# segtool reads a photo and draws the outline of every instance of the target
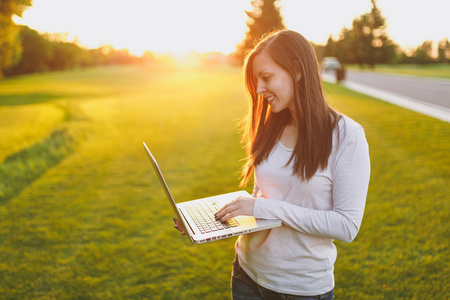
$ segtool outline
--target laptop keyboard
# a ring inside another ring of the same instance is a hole
[[[216,221],[214,215],[219,209],[217,205],[214,201],[206,201],[201,203],[195,204],[191,206],[187,206],[186,209],[201,233],[208,233],[223,230],[231,227],[235,227],[239,225],[237,221],[233,219],[230,219],[223,222]]]

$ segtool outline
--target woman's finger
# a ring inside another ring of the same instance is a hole
[[[246,215],[253,216],[253,210],[255,203],[256,199],[251,197],[240,197],[232,202],[225,205],[223,209],[218,212],[215,216],[217,220],[227,220],[235,217],[241,215]]]
[[[221,219],[227,214],[228,214],[233,211],[237,210],[239,207],[240,206],[233,202],[227,204],[218,211],[215,215],[216,220],[220,220]]]
[[[182,224],[178,219],[174,218],[173,219],[174,223],[175,223],[174,227],[179,231],[180,231],[181,235],[185,235],[186,233],[186,232]]]

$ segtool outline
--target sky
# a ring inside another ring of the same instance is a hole
[[[26,25],[42,33],[64,33],[69,41],[75,41],[83,47],[96,48],[102,45],[110,45],[117,49],[128,48],[133,54],[141,55],[144,51],[182,53],[193,50],[200,52],[216,51],[228,54],[234,51],[236,46],[245,36],[247,16],[243,11],[252,9],[249,0],[72,0],[33,0],[33,6],[27,9],[21,18],[13,17],[16,23]],[[378,0],[377,5],[388,22],[387,32],[396,43],[405,48],[416,47],[426,40],[438,41],[450,37],[450,20],[448,13],[450,6],[446,0],[415,1],[411,0]],[[336,38],[343,27],[351,28],[352,19],[371,10],[371,0],[280,0],[281,12],[287,28],[301,33],[309,40],[317,44],[325,44],[331,33]]]

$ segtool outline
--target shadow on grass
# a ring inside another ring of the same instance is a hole
[[[24,105],[44,103],[51,102],[65,97],[64,95],[52,94],[43,93],[27,94],[16,94],[12,93],[10,94],[0,94],[0,106],[11,106]]]
[[[0,165],[0,205],[11,199],[27,186],[44,174],[49,169],[57,164],[74,151],[75,147],[82,138],[81,134],[78,135],[66,128],[61,128],[53,131],[48,137],[28,148],[26,148],[7,157]]]

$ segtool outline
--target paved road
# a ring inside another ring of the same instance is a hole
[[[347,80],[372,87],[382,89],[435,105],[436,105],[450,109],[450,80],[444,79],[433,79],[428,77],[422,78],[410,76],[392,75],[371,72],[351,71],[347,71]]]
[[[354,90],[394,104],[441,120],[450,123],[450,80],[446,79],[436,79],[425,77],[418,77],[386,74],[370,72],[347,71],[347,78],[341,83],[346,87]],[[335,71],[326,71],[322,76],[324,80],[332,82],[336,81]]]

